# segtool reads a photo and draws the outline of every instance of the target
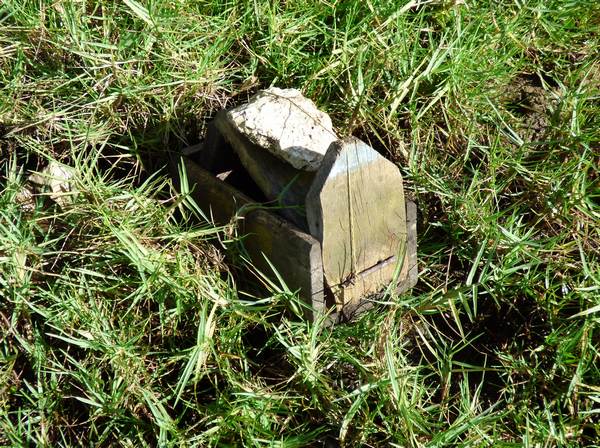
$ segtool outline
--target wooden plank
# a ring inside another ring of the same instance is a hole
[[[193,187],[192,196],[202,210],[218,224],[228,224],[236,214],[242,219],[238,222],[240,234],[244,235],[243,244],[255,267],[272,278],[272,271],[265,257],[270,261],[292,291],[300,290],[299,295],[314,309],[315,313],[307,312],[307,317],[313,319],[318,315],[326,311],[323,287],[323,273],[320,243],[310,235],[296,228],[285,220],[269,212],[244,194],[226,183],[218,179],[195,163],[187,159],[183,159],[189,185]],[[251,207],[254,203],[258,207]]]
[[[408,271],[405,279],[399,278],[396,290],[396,293],[400,294],[405,292],[416,285],[418,278],[417,244],[417,208],[415,203],[410,200],[406,200],[407,232],[407,255],[406,266]]]
[[[395,263],[380,264],[395,257],[403,259],[407,248],[406,206],[404,200],[402,177],[397,167],[369,146],[354,137],[332,144],[326,155],[307,196],[306,211],[310,233],[321,242],[324,274],[327,286],[334,292],[339,311],[344,305],[359,301],[364,295],[376,292],[390,281],[395,268]]]

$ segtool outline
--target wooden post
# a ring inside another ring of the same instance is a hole
[[[306,199],[306,211],[310,233],[321,242],[324,275],[327,287],[333,292],[339,312],[357,307],[362,297],[379,291],[391,281],[399,264],[401,281],[408,277],[408,265],[405,261],[408,252],[407,241],[406,207],[404,197],[402,179],[399,169],[369,146],[354,137],[331,144]]]
[[[193,197],[206,214],[218,224],[227,224],[237,215],[240,234],[244,235],[243,244],[254,266],[273,279],[267,258],[291,290],[300,290],[300,296],[312,307],[306,316],[313,320],[325,313],[329,313],[328,323],[345,321],[372,306],[370,296],[392,286],[401,294],[417,282],[416,207],[412,201],[405,200],[401,173],[396,165],[387,160],[366,144],[355,138],[334,142],[328,150],[317,172],[301,172],[275,157],[252,143],[217,117],[203,145],[195,148],[194,156],[213,173],[209,172],[188,159],[183,159],[190,185],[194,186]],[[243,189],[250,186],[222,176],[221,172],[236,172],[242,168],[227,142],[234,145],[243,167],[269,198],[283,197],[289,205],[304,205],[305,215],[300,215],[296,209],[287,209],[283,219],[273,209],[269,210],[228,183],[232,182]],[[290,179],[300,180],[293,188],[287,189]]]

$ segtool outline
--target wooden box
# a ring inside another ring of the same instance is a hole
[[[349,139],[333,144],[327,152],[321,168],[314,174],[301,173],[302,180],[290,188],[283,188],[278,201],[269,201],[254,180],[257,174],[250,176],[247,168],[231,145],[244,145],[243,156],[260,157],[259,174],[267,176],[260,181],[276,183],[270,175],[284,173],[289,178],[288,168],[279,161],[267,156],[247,142],[240,142],[241,135],[231,137],[231,131],[220,129],[218,119],[210,124],[207,137],[203,143],[186,149],[177,164],[184,169],[194,199],[207,216],[217,224],[237,223],[245,251],[256,268],[277,282],[273,267],[291,291],[296,291],[308,305],[305,316],[314,320],[325,314],[329,323],[346,321],[372,305],[372,299],[384,290],[401,293],[414,286],[417,280],[416,204],[404,198],[401,177],[397,168],[359,140]],[[295,207],[295,203],[303,202],[303,207]]]

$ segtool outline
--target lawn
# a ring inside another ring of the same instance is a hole
[[[600,446],[600,3],[596,0],[196,0],[1,0],[0,5],[0,446],[9,446],[455,446]],[[166,158],[203,139],[206,122],[220,109],[244,102],[261,87],[296,87],[331,115],[338,135],[357,135],[398,165],[418,206],[419,282],[411,292],[377,296],[379,304],[352,323],[331,328],[299,318],[297,293],[280,284],[260,285],[260,273],[250,274],[239,254],[235,224],[217,228],[204,220],[187,191],[177,192],[165,167]],[[41,188],[31,197],[30,173],[42,171],[52,160],[70,167],[72,190],[57,201]]]

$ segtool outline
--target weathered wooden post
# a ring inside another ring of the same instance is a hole
[[[306,209],[310,233],[321,243],[324,277],[327,285],[333,294],[339,312],[349,313],[357,309],[361,298],[377,292],[392,280],[397,266],[401,262],[400,279],[407,277],[409,264],[406,260],[408,249],[407,214],[401,174],[398,167],[380,155],[372,148],[355,137],[332,143],[327,153],[306,198]]]
[[[257,94],[248,104],[218,114],[211,124],[204,144],[197,148],[196,156],[202,167],[187,158],[185,163],[188,179],[195,184],[194,196],[201,207],[221,224],[235,216],[243,215],[240,232],[247,235],[243,243],[253,263],[265,273],[271,271],[265,256],[292,290],[297,290],[312,308],[309,319],[323,313],[331,313],[333,321],[347,319],[371,305],[368,297],[393,283],[399,292],[414,286],[417,279],[416,246],[416,206],[404,196],[402,177],[399,168],[356,137],[339,140],[333,131],[330,118],[297,91],[272,88]],[[275,208],[247,207],[258,202],[228,183],[228,175],[235,171],[240,172],[258,187],[263,195]]]

